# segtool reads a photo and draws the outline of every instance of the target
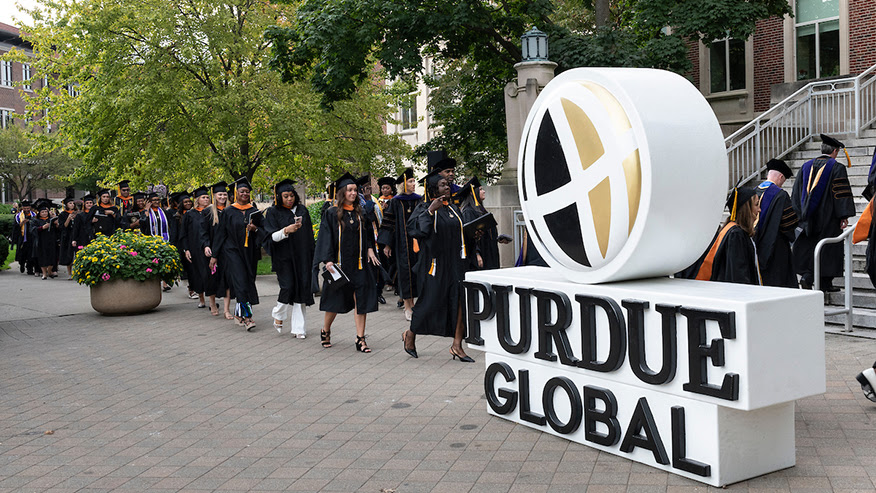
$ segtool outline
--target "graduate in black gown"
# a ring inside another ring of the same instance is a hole
[[[97,194],[99,201],[90,211],[88,217],[94,235],[101,234],[107,236],[111,236],[118,228],[122,227],[122,216],[118,208],[113,203],[112,198],[108,189],[101,189]]]
[[[358,351],[368,353],[372,352],[365,342],[366,314],[377,310],[377,297],[376,284],[379,261],[374,253],[376,245],[370,223],[365,218],[358,195],[355,177],[346,173],[336,181],[336,203],[326,210],[322,217],[314,254],[313,266],[324,263],[327,270],[332,273],[336,264],[349,279],[349,283],[339,287],[335,284],[324,284],[320,300],[320,310],[324,312],[324,326],[320,334],[323,347],[331,347],[331,326],[338,313],[346,313],[355,308],[356,341],[355,346]]]
[[[74,250],[72,245],[73,239],[73,230],[75,218],[78,212],[76,208],[75,200],[71,197],[66,197],[63,202],[64,210],[58,215],[58,232],[60,248],[59,247],[58,264],[66,267],[68,275],[72,277],[72,264],[74,257]]]
[[[74,252],[75,259],[75,253],[82,249],[89,244],[93,236],[92,225],[90,219],[90,213],[95,204],[95,196],[88,194],[82,197],[82,210],[75,217],[73,221],[72,238],[71,245]]]
[[[769,286],[797,288],[797,279],[794,271],[791,244],[794,240],[798,218],[791,204],[790,196],[781,188],[785,181],[794,174],[783,160],[772,159],[767,164],[768,175],[766,180],[757,187],[757,193],[761,197],[760,212],[754,237],[763,284]]]
[[[375,230],[379,234],[380,228],[384,221],[385,212],[389,203],[396,194],[395,183],[395,177],[383,177],[377,180],[379,195],[376,202],[379,210],[379,222]],[[377,287],[378,289],[378,303],[382,304],[386,303],[383,293],[384,288],[387,284],[394,286],[394,279],[396,275],[396,267],[385,254],[382,248],[378,248],[377,253],[378,258],[381,264],[385,268],[387,275],[387,280],[380,276]]]
[[[36,213],[32,209],[32,204],[27,199],[20,202],[20,211],[15,214],[15,232],[13,240],[16,246],[15,260],[19,263],[20,271],[33,276],[37,267],[32,255],[34,239],[29,230],[29,223],[36,217]]]
[[[231,295],[225,276],[225,263],[219,256],[219,252],[214,252],[212,248],[216,230],[219,224],[221,216],[228,203],[228,186],[226,182],[222,181],[210,186],[212,198],[212,204],[201,213],[204,217],[200,234],[205,256],[208,260],[208,268],[205,286],[205,294],[209,299],[209,305],[212,315],[216,316],[219,314],[216,303],[216,297],[223,298],[224,314],[226,319],[233,320],[230,304]],[[211,269],[209,266],[209,260],[215,256],[217,260]]]
[[[410,235],[418,240],[420,251],[416,268],[419,290],[419,298],[415,306],[409,330],[405,330],[402,337],[405,351],[413,357],[417,357],[415,341],[417,335],[434,335],[454,338],[449,351],[453,358],[466,362],[475,362],[465,352],[461,344],[465,333],[463,321],[463,283],[469,253],[464,241],[462,212],[450,201],[450,183],[435,169],[425,178],[427,201],[420,204],[407,225]]]
[[[713,239],[706,251],[696,263],[679,273],[675,277],[701,280],[761,285],[762,281],[758,267],[758,259],[755,245],[752,237],[755,232],[755,221],[760,211],[760,200],[754,188],[735,188],[730,191],[726,202],[730,215]]]
[[[234,316],[236,323],[245,327],[249,332],[254,326],[252,306],[260,303],[256,286],[257,264],[261,256],[261,246],[263,242],[263,219],[261,211],[251,203],[251,185],[245,176],[233,183],[235,194],[234,202],[226,208],[221,216],[212,248],[214,252],[218,251],[226,266],[226,276],[236,300]],[[210,261],[210,269],[217,261],[214,256]]]
[[[805,289],[811,289],[814,284],[814,254],[815,246],[821,239],[838,236],[848,224],[848,218],[857,215],[846,169],[835,159],[840,149],[844,148],[844,144],[822,133],[822,155],[805,163],[797,174],[792,191],[792,205],[797,213],[802,231],[797,238],[792,249],[796,273],[801,276],[800,286]],[[838,291],[832,284],[832,278],[843,274],[843,246],[841,242],[827,245],[821,251],[820,289],[827,292]]]
[[[152,192],[146,195],[149,204],[145,213],[145,220],[141,222],[141,234],[158,237],[167,243],[172,244],[177,235],[177,222],[173,219],[174,211],[162,208],[161,198],[157,192]],[[164,291],[169,291],[171,287],[162,281],[162,287]]]
[[[314,282],[312,264],[314,248],[313,230],[308,210],[301,202],[298,194],[294,187],[295,181],[286,178],[274,186],[275,198],[274,205],[265,211],[265,247],[271,258],[272,269],[276,274],[280,290],[276,307],[272,311],[275,329],[282,334],[284,322],[289,319],[290,333],[298,338],[306,338],[305,320],[306,308],[314,303],[312,288]]]
[[[199,299],[198,308],[206,308],[205,297],[206,282],[208,274],[208,260],[201,242],[202,238],[201,234],[204,218],[202,213],[210,204],[209,191],[207,187],[199,187],[192,192],[193,208],[183,215],[181,223],[179,242],[183,249],[184,256],[189,268],[189,289],[195,293]]]
[[[193,208],[194,203],[188,191],[182,191],[177,193],[176,198],[177,207],[172,211],[171,220],[174,224],[173,228],[174,234],[171,238],[171,243],[176,247],[180,257],[180,264],[182,267],[181,281],[185,279],[189,298],[194,299],[198,297],[196,293],[191,289],[190,282],[192,276],[191,269],[192,271],[191,263],[187,261],[184,253],[185,249],[182,243],[182,224],[184,216]]]
[[[128,208],[124,214],[125,221],[124,228],[131,231],[142,231],[142,224],[145,217],[146,205],[145,205],[147,193],[138,191],[133,194],[133,205]]]
[[[499,249],[497,244],[510,242],[504,237],[500,238],[495,225],[483,231],[474,242],[474,255],[469,256],[470,261],[467,271],[496,269],[500,267]],[[488,213],[483,203],[486,193],[477,177],[472,177],[456,194],[463,217],[464,222],[468,223]]]
[[[52,274],[52,269],[57,260],[56,253],[56,244],[58,229],[57,222],[57,218],[51,218],[49,208],[50,202],[47,200],[38,200],[36,207],[38,211],[37,216],[28,222],[29,235],[33,238],[33,254],[37,261],[37,266],[40,268],[43,280],[56,276]]]
[[[114,204],[123,215],[131,211],[135,205],[135,198],[131,193],[129,180],[122,180],[117,185],[118,195],[113,200]]]
[[[416,277],[414,269],[417,259],[417,253],[414,243],[414,239],[409,234],[407,228],[408,221],[413,214],[416,208],[422,201],[422,196],[415,192],[417,182],[412,168],[407,168],[395,181],[401,191],[390,200],[384,210],[383,220],[378,236],[378,243],[382,248],[383,253],[395,267],[396,288],[404,306],[406,320],[410,321],[413,313],[414,299],[417,295]]]

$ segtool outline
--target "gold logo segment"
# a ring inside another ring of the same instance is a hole
[[[619,136],[632,128],[630,121],[625,111],[620,103],[610,92],[600,85],[590,82],[579,82],[582,86],[590,90],[603,106],[608,114],[615,134]]]
[[[641,168],[641,163],[638,149],[636,149],[623,160],[622,164],[624,172],[627,191],[629,219],[629,229],[628,233],[631,233],[636,220],[641,196],[642,175]]]
[[[611,225],[611,190],[609,178],[607,177],[589,192],[589,196],[591,211],[594,223],[594,227],[600,252],[604,259],[608,249]]]
[[[572,132],[581,162],[583,170],[586,170],[600,158],[605,153],[604,148],[597,129],[582,108],[566,98],[561,98],[561,103],[568,123]]]

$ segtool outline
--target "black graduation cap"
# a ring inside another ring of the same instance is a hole
[[[159,194],[158,193],[153,191],[147,194],[147,199],[152,200],[150,199],[155,198],[159,196]]]
[[[377,182],[378,187],[382,187],[384,185],[388,185],[392,187],[395,185],[396,181],[397,180],[393,177],[381,177]]]
[[[91,201],[94,202],[96,198],[94,195],[90,194],[87,194],[82,197],[82,199],[83,203],[87,201]]]
[[[357,186],[361,187],[367,184],[370,184],[371,180],[371,176],[372,175],[368,174],[357,179],[356,182]]]
[[[63,199],[62,204],[66,204],[70,202],[75,202],[75,198],[73,197],[68,196]]]
[[[447,158],[448,156],[445,150],[427,151],[427,168],[430,170],[439,162]]]
[[[482,185],[478,178],[474,176],[457,191],[454,195],[454,199],[462,203],[470,194],[474,199],[475,205],[479,205],[479,196],[477,192]]]
[[[398,184],[404,183],[405,181],[415,177],[414,171],[412,167],[408,167],[395,179],[395,183]]]
[[[177,197],[176,199],[178,203],[180,203],[187,198],[191,198],[190,192],[186,191],[182,191],[177,193]]]
[[[173,201],[178,202],[180,201],[180,197],[184,194],[188,193],[184,191],[181,192],[177,191],[179,192],[174,192],[169,195],[169,199]]]
[[[844,144],[836,139],[829,136],[825,134],[820,134],[823,143],[827,144],[833,147],[838,149],[845,148]]]
[[[228,185],[225,181],[221,181],[217,183],[210,186],[211,189],[213,193],[226,192],[227,192],[227,189]]]
[[[421,183],[428,189],[428,188],[436,186],[437,184],[443,177],[440,173],[444,169],[434,168],[425,176],[418,181]]]
[[[133,196],[134,200],[145,199],[146,197],[146,193],[141,191],[138,191],[133,194]]]
[[[111,191],[108,189],[104,188],[99,190],[98,191],[96,195],[99,197],[105,194],[111,194]]]
[[[236,180],[232,184],[235,190],[243,188],[248,188],[246,189],[252,190],[252,186],[247,177],[246,176],[242,176]]]
[[[197,188],[192,192],[192,197],[199,197],[203,195],[209,195],[210,189],[206,186],[202,186]]]
[[[454,159],[448,157],[437,162],[432,168],[441,171],[455,168],[457,164]]]
[[[296,183],[296,181],[289,179],[285,179],[275,184],[274,189],[275,195],[279,196],[284,192],[294,191],[294,186]]]
[[[126,187],[129,187],[130,181],[128,180],[123,180],[119,182],[118,181],[118,185],[119,189]]]
[[[792,177],[793,173],[790,167],[786,163],[785,161],[778,159],[770,159],[767,163],[767,170],[773,170],[781,172],[785,177],[786,179]]]
[[[21,201],[20,202],[19,206],[22,207],[31,207],[32,205],[30,201],[26,199]]]
[[[756,193],[756,189],[748,187],[734,187],[729,193],[726,201],[726,205],[730,212],[730,220],[735,221],[736,220],[738,208],[749,201]]]
[[[356,184],[356,178],[348,172],[346,172],[334,182],[335,187],[335,191],[339,190],[347,186],[352,184]]]
[[[34,208],[40,211],[45,209],[49,209],[49,208],[52,204],[53,203],[49,200],[43,198],[39,198],[34,204]]]

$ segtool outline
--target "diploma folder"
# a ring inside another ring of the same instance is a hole
[[[488,229],[497,225],[497,223],[492,213],[489,212],[463,225],[463,233],[466,240],[472,239],[476,231],[485,231]]]
[[[335,289],[340,288],[346,285],[350,282],[347,276],[337,264],[333,264],[332,268],[334,272],[328,271],[330,270],[324,267],[322,273],[325,283]]]

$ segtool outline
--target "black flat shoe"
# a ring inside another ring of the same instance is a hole
[[[469,363],[474,363],[475,361],[474,359],[469,356],[465,355],[460,355],[454,351],[453,347],[451,347],[450,350],[451,356],[452,354],[452,359],[455,360],[459,357],[460,362]]]
[[[404,302],[400,300],[397,303],[397,308],[402,309],[404,305]]]
[[[410,350],[407,346],[406,338],[407,330],[402,334],[403,345],[404,351],[412,357],[414,358],[418,358],[418,355],[415,347],[411,349]]]
[[[378,303],[382,304],[386,304],[387,303],[385,299],[382,295],[378,295],[377,299]]]

